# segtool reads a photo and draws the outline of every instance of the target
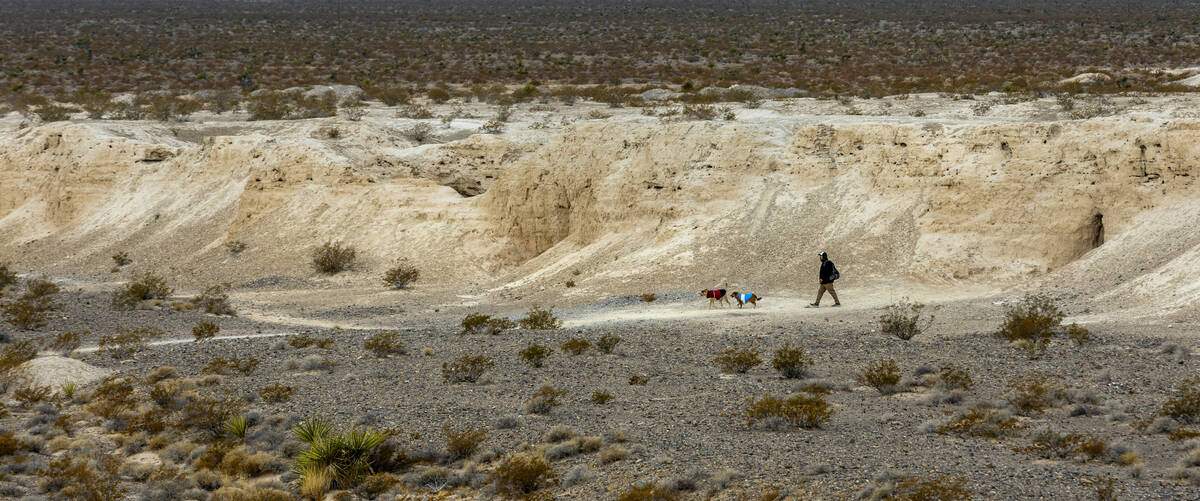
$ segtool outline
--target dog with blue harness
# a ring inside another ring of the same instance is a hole
[[[755,309],[757,306],[757,301],[761,300],[762,298],[754,293],[733,291],[731,295],[738,303],[738,308],[742,308],[745,304],[750,303]]]

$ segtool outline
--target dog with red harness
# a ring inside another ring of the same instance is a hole
[[[708,299],[709,301],[708,308],[711,309],[716,302],[724,303],[720,306],[723,308],[725,304],[732,306],[732,304],[729,300],[727,292],[728,288],[726,283],[725,288],[717,289],[704,289],[699,292],[700,296]]]

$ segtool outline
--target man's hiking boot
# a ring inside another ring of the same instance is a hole
[[[806,307],[809,308],[818,308],[820,304],[816,303],[811,303]]]

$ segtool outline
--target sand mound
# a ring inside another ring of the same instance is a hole
[[[93,366],[84,362],[70,358],[58,356],[40,356],[24,363],[20,368],[28,384],[35,386],[48,386],[57,389],[62,383],[72,382],[82,387],[105,378],[114,371],[107,369]]]

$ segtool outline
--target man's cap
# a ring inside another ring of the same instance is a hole
[[[818,254],[818,255],[823,257],[827,256],[827,255],[825,251],[820,251]]]

